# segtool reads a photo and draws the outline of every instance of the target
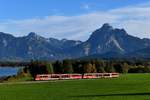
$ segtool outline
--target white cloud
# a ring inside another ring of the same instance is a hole
[[[115,19],[118,19],[114,16],[109,17],[111,16],[110,15],[105,13],[104,14],[100,14],[103,12],[99,13],[93,13],[85,14],[77,16],[50,16],[42,18],[31,19],[14,21],[10,21],[3,23],[0,24],[0,31],[2,31],[14,34],[16,36],[25,35],[32,31],[35,32],[36,32],[43,36],[50,37],[62,38],[75,39],[82,39],[84,40],[88,38],[92,31],[96,29],[97,28],[101,27],[102,24],[106,22],[108,22],[113,23]]]
[[[148,4],[142,4],[135,6],[131,6],[123,8],[111,10],[110,13],[114,14],[115,15],[121,17],[117,20],[119,21],[115,23],[119,24],[115,26],[117,26],[125,28],[129,34],[140,37],[141,38],[150,38],[150,27],[149,29],[150,23],[150,3],[146,3]]]
[[[146,4],[144,4],[132,6],[130,6],[122,8],[114,9],[106,11],[93,12],[91,13],[74,16],[47,16],[42,18],[38,18],[21,20],[8,20],[10,21],[0,23],[0,31],[11,33],[16,36],[21,36],[26,35],[30,32],[32,31],[36,32],[40,35],[47,37],[53,37],[61,39],[64,38],[81,40],[85,40],[90,36],[91,32],[98,28],[100,28],[102,24],[107,22],[117,27],[125,28],[129,34],[143,38],[143,37],[147,37],[150,38],[150,3]]]

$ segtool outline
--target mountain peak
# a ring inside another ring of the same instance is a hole
[[[102,25],[102,27],[94,31],[90,37],[89,40],[98,40],[96,41],[103,39],[107,39],[113,35],[119,37],[117,36],[122,37],[123,35],[123,37],[127,35],[127,32],[123,29],[113,28],[110,24],[106,23]]]
[[[107,30],[113,29],[113,27],[108,23],[104,23],[100,29]]]
[[[38,35],[34,32],[31,32],[27,35],[30,37],[34,37]]]
[[[27,39],[34,40],[44,40],[45,41],[47,39],[39,35],[34,32],[30,32],[26,37]]]

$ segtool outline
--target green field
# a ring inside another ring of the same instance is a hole
[[[150,100],[150,74],[128,74],[124,75],[120,75],[122,76],[120,78],[110,79],[104,79],[84,80],[76,80],[60,81],[44,83],[24,84],[14,84],[0,85],[0,100]]]

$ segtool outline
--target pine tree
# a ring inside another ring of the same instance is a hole
[[[56,74],[60,74],[63,73],[63,66],[62,62],[58,61],[57,61],[53,64],[54,68],[53,66],[54,70],[54,71]]]

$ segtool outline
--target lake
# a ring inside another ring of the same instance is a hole
[[[5,76],[7,76],[16,75],[19,69],[18,67],[0,67],[0,77]]]

